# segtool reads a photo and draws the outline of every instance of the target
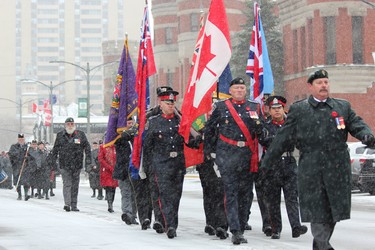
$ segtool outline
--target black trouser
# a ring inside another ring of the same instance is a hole
[[[155,174],[155,178],[157,187],[159,191],[159,204],[162,215],[164,219],[165,227],[166,229],[171,228],[177,229],[178,225],[178,214],[181,196],[182,196],[183,183],[184,179],[184,174],[180,173],[176,174],[167,171],[159,174]]]
[[[270,216],[269,212],[267,208],[266,197],[266,192],[265,188],[259,179],[259,174],[257,171],[256,173],[252,173],[253,183],[254,181],[257,199],[257,203],[258,203],[261,214],[262,222],[262,230],[264,233],[265,228],[271,226],[270,220]],[[252,189],[251,194],[251,205],[252,207],[253,198],[254,194]],[[251,190],[253,186],[254,185],[251,185]],[[249,214],[251,213],[250,211]]]
[[[227,219],[230,230],[233,234],[239,231],[243,232],[247,223],[249,216],[250,205],[251,195],[251,189],[252,179],[250,171],[247,168],[242,171],[232,171],[229,169],[234,169],[233,166],[228,166],[228,171],[222,171],[219,167],[224,185],[225,195],[225,203]]]
[[[223,184],[221,178],[218,178],[213,168],[214,162],[211,160],[198,165],[197,168],[199,175],[203,192],[203,201],[204,209],[206,220],[206,225],[209,225],[216,229],[216,228],[220,227],[226,230],[228,229],[227,221],[226,216],[224,204],[224,189]]]
[[[282,232],[281,204],[281,191],[283,191],[284,195],[285,204],[287,212],[290,225],[292,229],[300,226],[299,209],[298,197],[297,184],[297,177],[295,160],[287,157],[280,161],[277,167],[275,167],[270,175],[267,175],[267,180],[266,182],[268,210],[269,210],[272,228],[272,232]]]
[[[333,233],[335,226],[336,222],[331,222],[333,223],[311,223],[311,231],[314,238],[313,241],[313,250],[326,250],[333,249],[329,242],[330,239]]]
[[[162,213],[160,209],[159,200],[159,192],[156,179],[155,174],[150,171],[150,172],[147,173],[148,187],[150,191],[151,200],[152,206],[154,213],[154,222],[158,222],[160,223],[165,227]]]
[[[147,178],[142,180],[143,179],[136,180],[129,177],[131,181],[132,185],[134,189],[135,199],[137,209],[139,218],[139,220],[141,224],[145,221],[143,220],[149,219],[151,222],[152,212],[152,207],[150,191]]]
[[[115,197],[116,187],[104,187],[104,188],[106,192],[107,201],[109,209],[110,208],[112,208]]]

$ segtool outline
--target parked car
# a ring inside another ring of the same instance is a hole
[[[362,192],[370,192],[371,195],[375,194],[375,149],[369,148],[365,145],[360,142],[354,143],[348,143],[348,148],[351,159],[352,179],[352,189],[358,189]]]
[[[358,180],[358,184],[360,191],[364,192],[368,192],[372,195],[375,195],[375,158],[373,159],[366,159],[362,165],[361,167],[360,174]]]

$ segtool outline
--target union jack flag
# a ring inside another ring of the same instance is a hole
[[[138,118],[135,125],[139,128],[135,136],[134,141],[132,157],[132,161],[135,167],[139,168],[140,164],[141,154],[143,142],[143,133],[145,128],[146,120],[146,111],[150,103],[149,96],[149,77],[156,73],[156,69],[154,61],[154,57],[152,45],[150,29],[149,24],[149,11],[147,1],[145,6],[141,29],[141,35],[139,51],[138,56],[138,61],[136,77],[136,90],[138,97]]]
[[[259,12],[260,10],[257,2],[254,2],[254,22],[250,44],[250,48],[249,55],[246,68],[246,72],[250,77],[251,81],[250,88],[250,99],[260,103],[263,108],[263,97],[265,93],[270,94],[273,92],[274,84],[271,67],[269,59],[265,36],[262,25],[260,13]]]

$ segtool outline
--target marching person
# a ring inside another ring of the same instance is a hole
[[[6,180],[2,183],[0,184],[0,188],[13,189],[13,174],[12,165],[9,158],[8,152],[3,151],[0,158],[3,164],[3,169],[7,175],[8,176]]]
[[[329,242],[337,222],[350,218],[351,204],[351,177],[350,158],[346,144],[348,133],[360,140],[369,147],[375,147],[375,139],[370,129],[360,117],[356,115],[349,102],[345,100],[329,97],[329,84],[328,72],[322,68],[309,75],[307,82],[307,86],[311,95],[306,99],[297,102],[290,106],[286,122],[278,132],[263,159],[261,167],[265,168],[266,172],[279,162],[282,155],[295,145],[300,152],[298,168],[298,190],[302,222],[310,222],[313,238],[313,249],[320,250],[334,249]]]
[[[150,190],[145,194],[149,194],[151,200],[152,208],[154,216],[154,222],[152,227],[158,234],[164,233],[164,228],[165,228],[163,215],[160,209],[159,202],[159,193],[157,185],[155,181],[155,176],[152,170],[152,164],[149,159],[143,158],[143,162],[138,174],[142,180],[146,180],[140,182],[140,184],[146,182],[148,187],[137,186],[137,189],[141,189]],[[156,89],[156,93],[158,97],[158,105],[154,107],[147,111],[146,118],[148,120],[153,117],[163,114],[161,107],[162,98],[164,98],[169,91],[173,91],[172,87],[166,86],[161,86]],[[146,126],[145,131],[145,135],[148,129]]]
[[[100,185],[100,165],[98,160],[98,156],[99,146],[97,142],[93,142],[92,144],[92,148],[91,155],[92,156],[91,165],[87,166],[86,167],[86,172],[87,172],[89,176],[89,180],[90,188],[92,189],[93,193],[91,197],[94,198],[96,197],[96,190],[98,190],[98,194],[97,198],[98,200],[102,200],[104,198],[102,190],[102,188]]]
[[[212,140],[204,144],[205,155],[210,155],[213,159],[214,157],[223,182],[225,195],[225,204],[228,224],[232,237],[232,244],[248,243],[243,235],[248,219],[251,201],[252,172],[257,171],[258,157],[257,149],[258,149],[257,140],[258,134],[262,132],[262,125],[261,121],[262,117],[259,104],[246,100],[246,88],[245,81],[241,78],[236,78],[231,81],[229,91],[232,97],[224,101],[215,102],[212,114],[205,125],[204,134],[205,140]]]
[[[48,153],[45,149],[45,145],[44,142],[40,141],[38,143],[36,152],[32,153],[32,155],[34,158],[36,162],[36,170],[34,176],[35,180],[34,178],[35,187],[37,190],[37,195],[38,199],[41,199],[45,197],[48,201],[49,197],[49,196],[48,192],[50,187],[50,179],[51,165],[48,161]]]
[[[55,163],[58,157],[59,162],[59,166],[63,182],[63,195],[65,204],[63,208],[66,212],[74,211],[78,212],[79,210],[77,206],[80,177],[80,173],[83,166],[84,158],[86,166],[91,164],[91,151],[89,143],[84,132],[76,129],[76,126],[73,118],[69,117],[65,121],[65,129],[57,133],[53,149],[52,150],[52,162]]]
[[[279,239],[282,228],[282,222],[280,206],[281,206],[281,191],[283,191],[285,203],[289,221],[292,229],[292,237],[296,238],[307,232],[307,227],[300,224],[299,208],[297,186],[297,166],[295,158],[293,156],[294,146],[290,146],[276,164],[272,168],[272,173],[267,176],[267,179],[262,181],[264,191],[267,202],[267,211],[270,216],[271,228],[271,235],[267,235],[274,239]],[[287,102],[285,98],[281,96],[270,96],[265,103],[269,108],[270,118],[265,124],[265,131],[260,138],[259,142],[263,146],[265,150],[270,146],[275,136],[284,123],[286,119],[284,108]]]
[[[121,192],[121,205],[122,213],[121,217],[124,222],[128,225],[135,224],[139,224],[136,220],[137,214],[137,208],[139,211],[139,217],[141,224],[147,223],[146,230],[150,223],[150,218],[145,217],[141,212],[143,210],[143,206],[136,206],[134,205],[136,201],[135,197],[134,190],[131,179],[129,175],[129,168],[131,159],[132,145],[135,131],[133,127],[134,122],[131,118],[127,120],[127,125],[126,129],[122,132],[121,137],[116,140],[115,144],[116,154],[116,164],[112,175],[113,179],[118,180],[118,184]],[[144,221],[148,218],[147,222]],[[138,199],[141,201],[141,198]]]
[[[177,236],[176,232],[178,225],[178,211],[182,192],[184,176],[186,172],[184,154],[183,155],[184,139],[178,132],[180,120],[175,114],[175,103],[178,92],[173,90],[167,90],[159,94],[160,101],[160,106],[162,114],[149,118],[148,123],[148,129],[145,137],[143,149],[143,154],[145,161],[151,163],[151,170],[154,176],[155,187],[158,189],[159,197],[159,204],[164,220],[164,225],[168,238],[172,239]],[[192,139],[190,146],[195,146],[199,143],[194,144]]]
[[[18,194],[17,200],[22,200],[21,187],[22,185],[24,189],[24,198],[26,202],[30,197],[29,193],[30,185],[30,177],[31,179],[29,172],[31,171],[26,171],[28,159],[26,159],[28,152],[28,146],[25,142],[24,134],[20,133],[18,136],[18,142],[10,147],[8,154],[12,165],[13,173],[13,183],[16,187],[16,190]],[[30,166],[31,168],[31,163]]]
[[[101,144],[99,148],[98,159],[100,166],[100,184],[104,189],[106,193],[107,200],[108,206],[108,212],[112,213],[114,212],[113,207],[113,203],[115,198],[116,188],[118,185],[118,181],[112,178],[113,173],[116,162],[116,153],[115,146],[113,145],[104,148],[104,144]]]

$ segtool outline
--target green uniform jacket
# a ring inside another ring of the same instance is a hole
[[[291,105],[285,125],[279,131],[266,153],[262,163],[263,168],[270,169],[277,163],[283,153],[293,145],[300,150],[300,154],[298,170],[298,186],[301,214],[301,220],[304,222],[325,223],[336,222],[350,218],[351,202],[351,177],[350,158],[346,144],[348,132],[357,139],[361,140],[365,134],[371,134],[371,130],[364,122],[351,108],[350,103],[342,99],[328,98],[325,103],[318,103],[311,95],[309,98],[295,103]],[[335,117],[344,119],[345,124],[345,128],[338,129],[335,121]]]

